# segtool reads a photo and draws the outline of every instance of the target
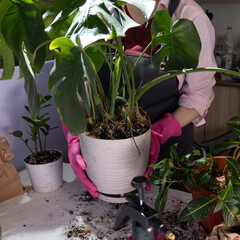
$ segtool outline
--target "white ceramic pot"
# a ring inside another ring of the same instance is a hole
[[[134,190],[130,183],[135,176],[141,176],[144,174],[148,164],[149,153],[151,137],[151,129],[145,133],[134,138],[137,145],[140,151],[140,154],[132,138],[116,140],[108,140],[92,138],[83,134],[80,135],[80,143],[82,155],[87,167],[86,170],[88,176],[96,186],[99,193],[99,198],[106,201],[113,202],[125,202],[126,200],[124,194],[128,193]]]
[[[33,188],[36,192],[42,193],[55,191],[56,190],[62,186],[63,172],[63,153],[62,156],[57,160],[51,163],[36,165],[30,164],[25,162],[25,165],[29,175]]]

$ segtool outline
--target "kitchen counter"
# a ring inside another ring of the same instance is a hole
[[[0,223],[3,235],[3,240],[63,240],[70,239],[95,240],[99,239],[106,240],[116,240],[127,239],[131,234],[131,222],[129,222],[125,228],[115,232],[112,228],[117,214],[121,205],[117,204],[108,203],[98,199],[93,199],[86,191],[74,174],[69,164],[64,163],[63,178],[64,180],[62,188],[50,193],[35,193],[30,187],[26,187],[31,184],[25,169],[19,173],[23,184],[27,190],[23,195],[16,197],[0,203]],[[175,216],[179,211],[191,198],[191,194],[171,189],[169,193],[169,197],[167,205],[165,217]],[[198,231],[197,224],[193,224],[181,226],[177,226],[172,222],[175,233],[182,237],[176,239],[197,239],[199,240],[204,239],[203,235]],[[145,202],[153,207],[158,188],[153,185],[151,191],[145,193]],[[192,237],[193,232],[197,238]]]

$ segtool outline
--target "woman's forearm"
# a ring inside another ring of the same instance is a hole
[[[172,115],[177,119],[181,126],[182,127],[183,127],[190,123],[196,118],[200,115],[199,114],[194,108],[188,108],[181,106],[179,106]]]

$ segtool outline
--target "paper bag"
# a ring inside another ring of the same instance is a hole
[[[240,240],[240,215],[237,216],[237,221],[235,221],[233,225],[230,227],[228,226],[224,223],[222,223],[214,227],[211,233],[206,239],[207,240]]]
[[[14,155],[10,150],[10,146],[5,137],[1,136],[0,137],[0,202],[6,200],[24,193],[21,181],[17,171],[11,160],[14,156]]]

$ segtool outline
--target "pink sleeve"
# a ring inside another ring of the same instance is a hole
[[[214,76],[215,72],[203,72],[199,73],[193,73],[179,76],[179,87],[181,95],[179,102],[179,105],[189,108],[194,108],[201,115],[192,122],[197,126],[201,125],[205,123],[204,117],[205,117],[209,108],[214,97],[213,87],[215,84],[215,80]],[[213,27],[209,19],[204,13],[199,13],[193,20],[193,21],[199,33],[202,44],[202,49],[200,54],[198,67],[216,67],[216,62],[214,56],[215,32]]]

